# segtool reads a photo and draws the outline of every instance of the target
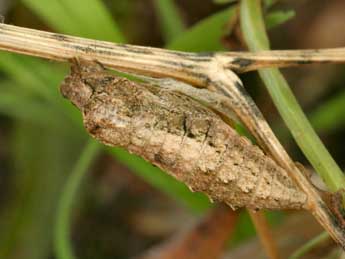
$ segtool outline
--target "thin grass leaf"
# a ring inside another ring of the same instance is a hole
[[[159,24],[161,28],[161,31],[165,40],[165,42],[169,42],[176,38],[178,36],[184,31],[185,27],[183,23],[183,21],[178,9],[173,0],[155,0],[154,3],[157,10],[158,20],[159,18]]]
[[[341,170],[330,155],[328,151],[324,146],[308,121],[286,81],[278,69],[260,69],[259,74],[267,88],[279,112],[300,148],[329,188],[333,191],[337,191],[345,186],[345,180]],[[260,1],[244,0],[241,3],[241,24],[245,39],[251,51],[269,50],[269,44],[262,15]]]
[[[62,195],[60,198],[58,205],[58,211],[57,220],[55,226],[55,234],[54,243],[56,255],[58,259],[74,259],[73,250],[71,246],[70,240],[70,236],[71,236],[69,223],[71,218],[73,206],[73,202],[76,198],[78,190],[80,187],[82,180],[88,169],[99,153],[101,149],[101,145],[90,138],[79,158],[66,182],[65,186],[63,188]]]
[[[234,7],[230,7],[213,15],[202,20],[187,30],[182,34],[165,47],[169,49],[180,50],[195,52],[204,51],[214,51],[223,50],[224,48],[221,42],[221,39],[223,35],[230,32],[231,28],[227,28],[225,25],[234,17],[236,11]]]

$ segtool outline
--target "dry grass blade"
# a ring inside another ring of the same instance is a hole
[[[4,24],[0,24],[0,49],[6,50],[19,53],[62,61],[66,61],[74,57],[78,56],[88,60],[97,60],[106,66],[110,68],[149,75],[171,77],[196,85],[204,86],[208,79],[204,77],[210,67],[217,69],[231,69],[240,72],[244,72],[266,67],[284,67],[315,63],[345,63],[345,49],[341,48],[318,50],[263,51],[254,53],[248,52],[191,53],[156,48],[144,47],[93,40],[53,33],[46,32]]]
[[[67,61],[75,57],[80,57],[86,60],[97,60],[105,66],[111,68],[124,71],[133,72],[146,75],[172,77],[200,86],[204,85],[208,78],[203,78],[201,71],[207,71],[211,57],[207,54],[201,55],[155,48],[144,47],[122,44],[116,44],[108,42],[93,40],[53,33],[46,32],[9,25],[0,24],[0,49],[35,56],[61,61]]]
[[[225,66],[226,67],[240,73],[245,72],[251,71],[263,68],[274,67],[288,67],[305,65],[310,64],[326,64],[324,63],[340,64],[344,63],[345,57],[345,48],[334,48],[332,49],[322,49],[290,50],[275,50],[269,51],[247,52],[229,52],[219,55],[225,60],[230,58],[234,59]]]

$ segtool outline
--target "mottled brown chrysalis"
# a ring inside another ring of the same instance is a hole
[[[242,137],[216,114],[193,99],[180,93],[149,85],[136,83],[109,73],[99,63],[80,60],[73,62],[70,75],[66,77],[61,86],[61,91],[64,97],[68,98],[83,114],[84,126],[91,135],[106,145],[123,147],[130,152],[138,155],[167,172],[186,184],[192,190],[206,193],[212,200],[221,201],[233,207],[247,207],[257,209],[265,208],[272,209],[302,209],[306,202],[306,196],[292,181],[286,172],[247,139]]]

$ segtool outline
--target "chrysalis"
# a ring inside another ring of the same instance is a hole
[[[148,85],[136,83],[109,73],[99,63],[80,60],[72,63],[71,73],[64,81],[61,86],[61,93],[79,108],[83,115],[84,126],[91,135],[106,145],[123,147],[130,152],[138,155],[162,169],[187,185],[191,190],[206,193],[212,200],[224,202],[232,207],[247,207],[255,209],[298,209],[303,208],[306,202],[306,196],[292,181],[286,172],[256,146],[252,144],[245,138],[240,136],[216,114],[191,98],[179,93]]]

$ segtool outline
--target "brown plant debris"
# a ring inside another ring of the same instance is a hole
[[[239,213],[232,211],[229,207],[221,206],[217,206],[209,211],[208,215],[200,219],[197,223],[186,229],[172,236],[171,238],[147,251],[143,254],[137,257],[137,259],[173,259],[177,258],[190,259],[199,259],[220,258],[224,251],[225,245],[232,233]]]
[[[68,98],[83,114],[84,126],[91,135],[103,143],[110,146],[120,146],[156,165],[186,184],[192,190],[206,193],[211,200],[222,201],[234,208],[240,207],[278,209],[298,209],[303,208],[306,202],[306,195],[300,191],[288,176],[287,172],[280,167],[269,157],[264,154],[258,147],[251,144],[248,139],[240,136],[217,115],[191,98],[176,92],[169,91],[148,85],[140,84],[109,74],[99,63],[80,60],[72,63],[71,73],[64,81],[61,86],[61,91],[64,97]]]

